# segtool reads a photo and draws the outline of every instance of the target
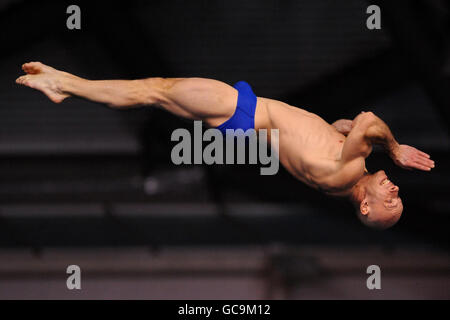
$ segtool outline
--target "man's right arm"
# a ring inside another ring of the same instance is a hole
[[[426,171],[430,171],[434,166],[434,161],[431,160],[429,155],[413,147],[406,145],[401,145],[396,141],[389,128],[384,121],[371,112],[365,112],[360,114],[353,120],[352,129],[345,142],[342,154],[342,159],[345,163],[361,156],[365,158],[371,153],[373,144],[377,144],[382,145],[394,162],[399,166],[405,169],[418,169]]]

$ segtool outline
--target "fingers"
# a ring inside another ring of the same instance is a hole
[[[431,158],[429,157],[431,156],[419,150],[420,155],[421,155],[427,158]]]
[[[424,157],[429,158],[430,158],[430,155],[426,153],[421,151],[421,150],[414,148],[417,152],[418,154]]]
[[[430,155],[417,149],[418,148],[410,147],[412,152],[411,151],[410,160],[410,165],[415,168],[425,171],[429,171],[436,166],[434,161],[430,159]]]
[[[344,130],[349,131],[347,132],[351,131],[352,127],[352,120],[343,120],[343,126]]]
[[[425,171],[430,171],[433,167],[434,169],[435,165],[434,161],[424,156],[420,155],[421,156],[418,155],[412,159],[412,163],[411,165],[416,168]]]
[[[414,157],[414,161],[419,164],[427,167],[431,169],[432,168],[434,168],[435,164],[433,160],[431,160],[429,155],[425,153],[418,150],[416,150],[416,153]]]
[[[430,167],[423,165],[422,165],[418,163],[414,163],[412,166],[413,168],[418,169],[424,171],[430,171],[431,169]]]
[[[433,168],[434,168],[434,164],[432,164],[429,162],[428,162],[421,160],[415,160],[414,163],[414,165],[418,167],[419,169],[429,171]]]

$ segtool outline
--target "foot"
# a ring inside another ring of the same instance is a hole
[[[59,103],[71,95],[64,92],[62,88],[62,82],[70,76],[69,74],[55,69],[39,62],[30,62],[22,65],[22,68],[27,74],[16,79],[16,83],[41,91],[52,101],[56,103]]]

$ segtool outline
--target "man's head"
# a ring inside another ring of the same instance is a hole
[[[398,194],[399,188],[390,181],[383,170],[381,170],[373,174],[367,174],[363,176],[353,188],[351,198],[357,210],[358,218],[366,225],[378,229],[385,229],[391,227],[400,219],[403,209],[403,204]]]

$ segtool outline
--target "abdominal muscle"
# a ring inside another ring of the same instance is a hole
[[[284,167],[297,178],[312,187],[330,194],[337,193],[346,187],[345,182],[334,178],[340,169],[340,161],[342,148],[346,138],[333,127],[320,117],[303,109],[297,108],[276,100],[258,97],[258,103],[255,118],[255,129],[279,129],[279,158]]]

